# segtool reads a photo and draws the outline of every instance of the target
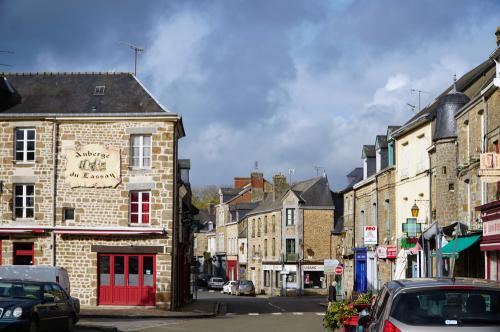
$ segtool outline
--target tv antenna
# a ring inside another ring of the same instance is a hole
[[[291,186],[292,182],[292,175],[296,174],[295,173],[295,168],[290,168],[288,169],[289,179],[289,183]]]
[[[15,53],[13,51],[5,50],[0,50],[0,53],[13,54]],[[0,66],[12,67],[12,65],[1,63],[0,62]]]
[[[415,110],[415,108],[416,106],[409,103],[406,103],[406,105],[410,107],[413,113]]]
[[[144,52],[145,48],[143,47],[136,46],[132,44],[125,42],[121,41],[120,43],[130,47],[133,51],[134,50],[135,57],[133,58],[135,59],[134,64],[134,75],[137,76],[137,65],[138,53],[143,52]]]
[[[318,177],[320,172],[322,170],[324,174],[324,172],[325,168],[321,166],[313,166],[316,171]]]
[[[418,111],[422,110],[421,109],[421,94],[424,93],[431,93],[423,90],[417,89],[413,89],[412,87],[411,92],[412,93],[418,93]]]

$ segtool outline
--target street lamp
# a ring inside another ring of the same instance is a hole
[[[411,211],[412,217],[417,218],[419,213],[419,208],[416,203],[416,201],[412,207],[411,206]]]

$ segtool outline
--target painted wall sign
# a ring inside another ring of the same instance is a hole
[[[303,265],[302,270],[305,271],[324,271],[324,265]]]
[[[364,244],[367,245],[373,245],[377,244],[377,226],[364,226]]]
[[[479,175],[482,181],[489,183],[498,182],[500,179],[500,154],[492,152],[482,153],[480,156],[480,164]]]
[[[483,236],[489,236],[500,235],[500,220],[494,220],[492,221],[484,222],[483,225]]]
[[[383,259],[387,258],[387,248],[384,246],[378,246],[376,250],[377,257],[381,259]]]
[[[396,259],[397,257],[397,250],[396,246],[392,245],[391,246],[387,246],[387,258],[390,259]]]
[[[339,261],[335,259],[324,259],[324,272],[327,273],[333,273],[335,272],[335,268],[339,265]]]
[[[82,145],[66,149],[66,159],[65,180],[72,188],[77,187],[93,187],[98,188],[115,187],[121,182],[120,165],[120,151],[119,149],[98,144],[90,144],[88,145]]]

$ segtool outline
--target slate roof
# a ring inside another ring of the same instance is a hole
[[[17,104],[21,101],[21,97],[13,85],[9,81],[6,77],[0,75],[0,111],[2,111],[12,107]]]
[[[272,193],[266,195],[265,199],[260,202],[256,208],[250,211],[249,215],[261,213],[281,209],[282,207],[282,198],[287,195],[289,191],[293,191],[299,198],[305,207],[333,207],[333,201],[327,178],[322,176],[296,183],[278,199],[274,200]]]
[[[22,97],[21,103],[4,112],[0,112],[0,117],[12,113],[16,115],[50,115],[55,114],[63,116],[104,115],[143,116],[160,115],[177,116],[163,106],[153,97],[133,74],[127,73],[2,73],[12,84]],[[96,86],[105,86],[104,95],[95,95]]]
[[[347,175],[347,178],[349,182],[348,185],[341,191],[348,191],[353,188],[354,185],[359,182],[363,180],[363,168],[359,167],[357,168],[356,168]]]
[[[392,133],[396,131],[400,128],[402,127],[400,126],[396,126],[390,125],[389,127],[388,125],[387,133],[387,137],[390,138],[391,138]]]
[[[377,135],[376,138],[376,142],[375,146],[378,148],[387,148],[387,136],[385,135]]]
[[[452,84],[446,89],[427,106],[411,118],[398,130],[394,133],[393,137],[398,137],[415,127],[420,123],[424,123],[435,118],[437,108],[442,97],[448,94],[454,88],[454,84]],[[456,81],[456,91],[466,91],[469,97],[471,98],[479,92],[484,85],[477,87],[472,91],[467,91],[474,83],[475,84],[480,77],[486,75],[488,71],[492,70],[496,64],[490,59],[488,59],[465,74]]]
[[[362,152],[362,158],[371,158],[376,156],[375,150],[375,146],[373,145],[363,145]]]
[[[457,128],[456,123],[455,116],[462,107],[470,101],[469,97],[462,93],[454,91],[453,92],[441,97],[438,106],[437,110],[436,123],[435,131],[433,136],[433,140],[437,141],[435,140],[450,138],[457,138]]]

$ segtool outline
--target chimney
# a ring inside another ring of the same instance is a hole
[[[495,34],[496,35],[496,39],[497,47],[500,47],[500,26],[498,26]]]
[[[286,181],[286,177],[283,173],[279,173],[273,176],[273,201],[275,201],[281,197],[287,190],[288,189],[288,185]]]
[[[255,171],[251,173],[251,178],[252,198],[252,202],[256,202],[260,201],[264,199],[264,184],[263,173]]]
[[[234,188],[243,188],[245,186],[250,183],[250,178],[236,177],[234,179]]]

